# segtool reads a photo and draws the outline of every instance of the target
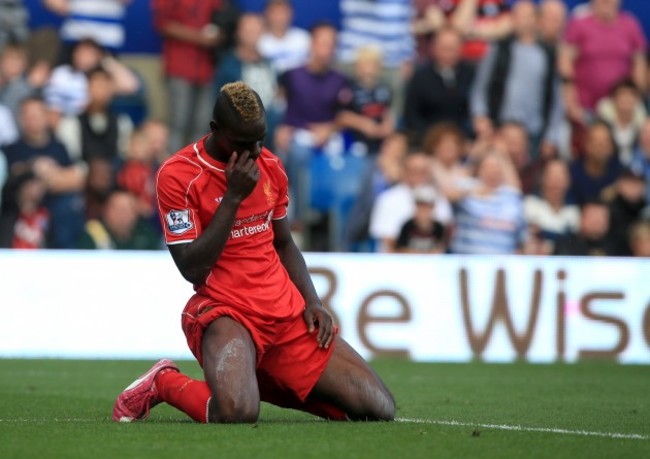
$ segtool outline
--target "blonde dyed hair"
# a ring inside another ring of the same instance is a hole
[[[220,92],[228,97],[233,107],[243,121],[255,121],[259,119],[263,116],[261,104],[257,95],[254,90],[244,83],[240,81],[226,84],[221,88]]]

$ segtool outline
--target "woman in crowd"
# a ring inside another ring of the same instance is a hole
[[[447,192],[447,197],[454,206],[456,224],[451,243],[451,252],[459,254],[514,254],[521,250],[525,241],[526,231],[522,198],[518,177],[511,162],[505,153],[493,149],[488,151],[477,161],[475,177],[469,177],[461,181],[452,189]]]

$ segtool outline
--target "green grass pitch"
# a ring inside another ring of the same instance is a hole
[[[376,361],[372,364],[386,381],[396,397],[400,421],[389,423],[338,423],[321,421],[305,414],[264,405],[258,425],[202,425],[187,421],[181,413],[162,405],[154,409],[149,421],[120,425],[109,420],[115,395],[150,366],[151,362],[117,361],[0,360],[0,458],[218,458],[504,458],[650,458],[650,366],[622,366],[611,363],[593,362],[572,365],[486,364],[426,364],[395,360]],[[199,378],[201,372],[195,362],[179,362],[183,371]]]

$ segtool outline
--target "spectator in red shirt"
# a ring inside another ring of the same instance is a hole
[[[456,6],[450,16],[450,24],[462,34],[464,39],[463,58],[471,62],[478,62],[485,56],[490,41],[497,40],[504,38],[512,31],[512,22],[508,2],[504,0],[453,0]]]
[[[20,183],[17,190],[17,198],[18,212],[16,220],[13,223],[13,228],[11,240],[11,248],[18,249],[37,249],[46,247],[48,233],[50,221],[50,214],[43,204],[47,189],[45,185],[42,181],[32,174],[27,174],[20,178]]]
[[[567,116],[572,123],[574,138],[574,149],[579,150],[583,142],[585,127],[589,122],[599,100],[607,95],[615,84],[630,76],[639,89],[643,91],[646,83],[646,67],[645,56],[646,40],[638,20],[628,13],[620,11],[620,0],[591,0],[591,11],[570,21],[559,56],[559,70],[564,82],[564,97]]]
[[[209,119],[211,109],[213,76],[214,72],[213,51],[223,37],[218,28],[211,23],[213,13],[221,8],[221,0],[153,0],[152,5],[154,25],[163,37],[163,64],[167,85],[169,105],[170,151],[176,151],[193,139],[201,137],[208,130],[208,126],[201,125],[201,120]]]

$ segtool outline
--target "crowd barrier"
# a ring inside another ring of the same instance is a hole
[[[324,305],[332,312],[343,336],[365,357],[402,356],[417,361],[441,361],[464,362],[476,359],[492,362],[570,362],[590,358],[607,358],[623,363],[650,364],[650,260],[612,258],[508,257],[329,254],[306,254],[306,261]],[[0,251],[0,357],[105,358],[191,358],[180,325],[180,314],[193,289],[179,276],[167,252]]]

